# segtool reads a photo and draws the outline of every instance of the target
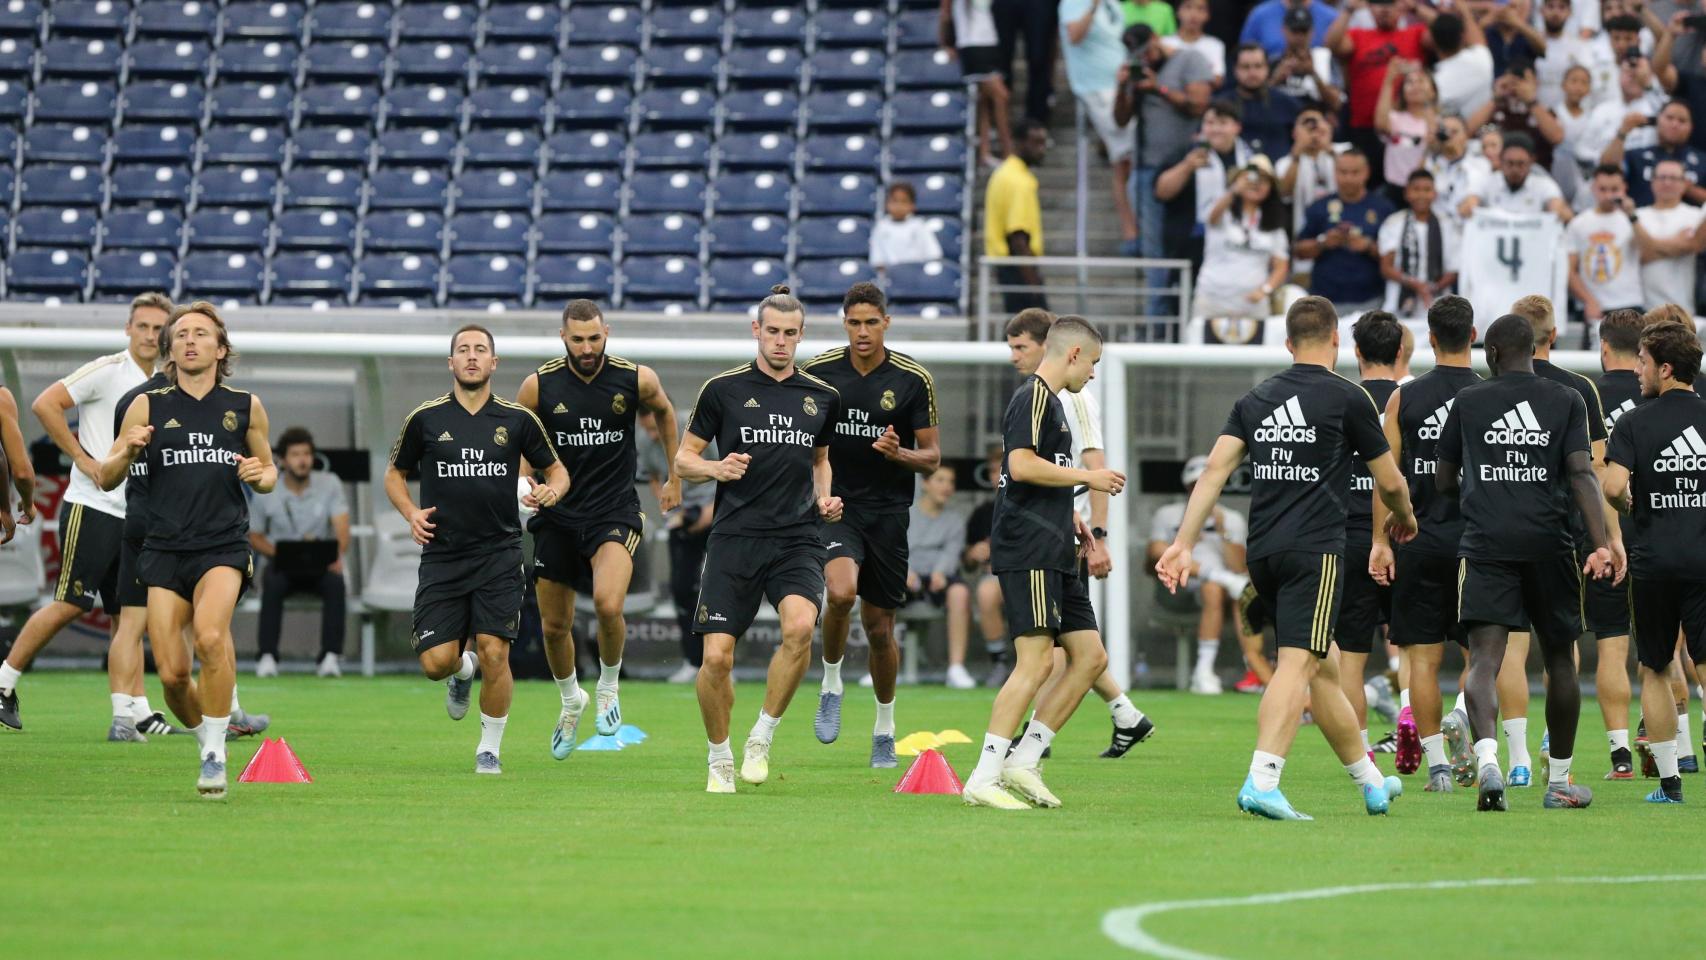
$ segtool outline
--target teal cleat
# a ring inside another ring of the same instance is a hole
[[[1526,788],[1531,786],[1532,776],[1529,767],[1521,765],[1511,767],[1507,779],[1508,788]]]
[[[618,690],[614,687],[597,689],[597,712],[595,720],[595,728],[600,736],[614,736],[622,727],[622,718]]]
[[[1395,776],[1387,776],[1384,780],[1384,786],[1388,796],[1389,800],[1398,798],[1402,796],[1404,792],[1404,788],[1402,780]]]
[[[1293,820],[1310,821],[1312,817],[1295,810],[1277,787],[1267,791],[1256,791],[1252,778],[1248,776],[1238,794],[1238,805],[1240,810],[1253,815],[1275,820]]]
[[[576,748],[578,725],[589,697],[582,691],[578,704],[574,709],[564,708],[560,714],[559,721],[554,727],[550,742],[550,750],[553,758],[560,761],[568,758]]]
[[[1385,783],[1378,786],[1364,784],[1361,788],[1367,813],[1371,816],[1386,815],[1390,807],[1390,799]]]
[[[1680,804],[1684,802],[1681,785],[1680,775],[1672,782],[1661,781],[1661,785],[1645,797],[1645,802],[1655,804]]]

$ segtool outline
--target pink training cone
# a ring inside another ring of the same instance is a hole
[[[312,779],[301,762],[283,738],[264,740],[261,747],[250,760],[240,777],[238,782],[251,783],[311,783]]]
[[[919,754],[899,783],[894,788],[895,793],[929,794],[958,794],[962,792],[963,785],[944,756],[936,750],[928,749]]]

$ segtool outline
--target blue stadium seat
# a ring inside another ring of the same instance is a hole
[[[182,287],[204,297],[229,297],[248,302],[257,300],[263,287],[264,262],[260,254],[246,251],[205,250],[188,253],[183,259],[181,266]]]
[[[871,176],[851,173],[832,174],[807,174],[799,183],[800,215],[848,214],[868,217],[877,209],[878,197],[876,180]]]
[[[536,133],[517,129],[495,130],[477,130],[470,131],[462,140],[460,150],[464,166],[493,166],[531,169],[537,164],[542,142]]]
[[[101,169],[97,166],[80,165],[41,164],[25,167],[22,173],[20,200],[21,205],[41,204],[62,207],[95,207],[101,205],[103,189]]]
[[[558,212],[543,214],[537,221],[537,244],[540,253],[608,253],[614,246],[615,222],[609,214],[596,212]]]
[[[677,168],[683,167],[703,170],[709,166],[710,142],[705,134],[694,131],[659,132],[639,133],[632,142],[631,151],[636,168],[642,169]]]
[[[87,259],[83,254],[63,249],[29,249],[16,251],[6,262],[8,293],[15,298],[35,299],[49,297],[75,301],[80,300],[85,283],[88,265]]]
[[[923,263],[894,264],[887,269],[887,292],[891,300],[898,303],[959,303],[962,273],[956,264],[942,260]]]
[[[794,273],[800,288],[799,297],[815,303],[839,303],[849,287],[857,282],[875,280],[875,272],[862,256],[834,259],[798,259],[795,264]]]
[[[619,170],[559,170],[548,173],[541,182],[539,193],[543,209],[550,211],[587,211],[613,213],[619,209],[621,200],[622,177]]]
[[[0,34],[15,35],[21,34],[34,35],[39,34],[41,28],[42,4],[37,0],[7,0],[5,4],[0,4]]]
[[[278,180],[278,172],[272,168],[251,166],[239,167],[210,166],[202,169],[196,178],[195,195],[198,206],[219,206],[228,207],[251,206],[271,207]]]
[[[38,59],[44,77],[68,79],[88,78],[111,81],[116,79],[122,66],[123,45],[121,41],[109,38],[78,38],[48,39],[38,50]]]
[[[378,141],[377,158],[381,165],[399,165],[448,167],[453,164],[458,140],[452,131],[429,128],[403,128],[388,130],[381,134]]]
[[[230,40],[218,49],[213,62],[219,81],[289,82],[294,78],[298,60],[298,48],[294,42],[279,37],[241,41]]]
[[[315,41],[364,41],[372,43],[386,43],[390,36],[393,11],[390,4],[368,0],[357,0],[350,2],[317,3],[310,12],[310,28]]]
[[[507,169],[473,169],[462,172],[455,181],[455,202],[458,210],[502,210],[526,212],[531,210],[534,181],[532,172]]]
[[[638,213],[647,212],[702,214],[707,186],[705,175],[685,171],[663,172],[635,172],[629,182],[628,210]]]
[[[961,257],[961,249],[963,238],[963,227],[960,221],[956,219],[937,216],[926,218],[926,222],[933,230],[942,249],[944,258],[957,263]]]
[[[786,216],[791,210],[790,180],[785,170],[756,170],[721,174],[714,180],[713,205],[718,214],[737,213],[768,213]]]
[[[0,76],[28,78],[33,75],[35,56],[35,46],[32,38],[4,37],[0,39]]]
[[[640,73],[650,84],[709,87],[715,82],[721,62],[720,52],[715,45],[654,45],[640,61]]]
[[[504,253],[522,256],[527,254],[531,238],[531,220],[525,211],[499,211],[458,213],[450,219],[450,247],[453,254],[468,253]]]
[[[455,125],[459,117],[462,95],[453,88],[439,85],[426,86],[397,86],[385,95],[383,102],[383,118],[390,124],[421,124],[448,127]]]
[[[365,165],[368,159],[372,138],[364,127],[311,127],[299,129],[291,141],[290,150],[295,163],[333,164],[347,167]]]
[[[490,6],[485,12],[482,19],[487,42],[528,42],[550,46],[555,44],[562,18],[556,4],[536,3],[522,4],[499,4]]]
[[[226,5],[221,17],[223,34],[227,42],[234,38],[265,38],[297,40],[301,36],[304,13],[302,6],[277,0],[240,0]]]
[[[795,129],[799,102],[796,93],[779,89],[764,90],[738,90],[726,94],[722,102],[725,123],[732,127],[790,133]],[[798,77],[797,68],[794,77]]]
[[[712,260],[707,274],[709,299],[715,309],[744,310],[758,303],[768,295],[773,284],[788,283],[788,271],[781,259],[724,257]]]
[[[175,255],[154,250],[124,250],[103,253],[96,257],[93,266],[93,292],[98,299],[129,298],[146,291],[170,291],[175,288]]]
[[[686,127],[709,128],[714,122],[714,108],[717,98],[715,91],[695,88],[665,89],[646,90],[635,101],[635,113],[644,123],[659,127]]]
[[[627,89],[609,86],[591,87],[565,87],[554,97],[552,110],[557,126],[614,128],[626,125],[632,98]]]
[[[939,15],[935,9],[927,10],[903,10],[894,18],[895,34],[895,42],[897,49],[936,49],[940,42],[938,29]]]
[[[104,129],[81,125],[37,125],[27,130],[24,136],[23,160],[27,163],[56,162],[77,163],[95,166],[101,166],[105,159],[108,139]],[[11,158],[8,151],[4,156]]]
[[[697,306],[702,296],[703,271],[696,257],[641,257],[625,259],[623,265],[624,295],[626,299],[641,298],[691,303]]]
[[[129,15],[128,5],[110,0],[59,0],[48,7],[48,21],[51,32],[56,35],[82,34],[118,38],[124,34],[128,25]]]
[[[734,256],[782,258],[787,256],[789,244],[789,227],[786,217],[763,214],[753,216],[721,214],[712,218],[709,225],[709,249],[721,256]]]
[[[444,172],[425,168],[408,169],[381,169],[374,174],[368,202],[371,209],[423,209],[442,208],[448,199],[449,189],[448,177]]]
[[[733,132],[725,134],[717,143],[716,151],[720,165],[726,169],[758,167],[775,169],[780,168],[791,168],[794,162],[796,142],[791,135],[770,131],[766,132]]]
[[[547,165],[553,168],[565,167],[591,167],[607,168],[621,166],[626,150],[626,141],[620,132],[600,130],[565,130],[553,134],[546,143],[545,148]]]
[[[95,242],[99,220],[98,213],[92,208],[45,206],[26,206],[19,210],[14,224],[15,240],[18,247],[88,248]]]
[[[568,43],[578,46],[602,44],[618,44],[635,47],[641,43],[644,17],[640,10],[626,6],[604,6],[576,3],[570,7],[568,17]]]
[[[445,225],[442,214],[437,211],[408,210],[370,212],[363,221],[361,230],[364,248],[370,251],[423,252],[437,254],[442,246]]]
[[[562,71],[564,79],[580,84],[617,82],[626,85],[631,81],[639,58],[637,51],[631,46],[608,44],[603,46],[585,47],[570,47],[566,52],[562,61]]]
[[[0,121],[15,121],[22,120],[26,113],[29,102],[29,91],[27,81],[22,79],[5,80],[0,78]],[[50,120],[50,117],[40,117],[44,120]]]
[[[667,43],[713,43],[720,42],[724,20],[722,11],[719,6],[694,6],[686,10],[673,9],[666,15],[655,16],[651,24],[653,41]]]
[[[284,210],[275,222],[274,235],[280,249],[293,250],[321,250],[348,251],[355,247],[357,224],[355,215],[347,209],[304,209]]]
[[[945,51],[938,49],[914,49],[900,51],[893,60],[893,78],[896,89],[963,89],[964,84],[959,63]]]
[[[475,55],[475,74],[481,84],[504,84],[509,83],[542,87],[548,85],[553,70],[555,51],[551,45],[531,43],[489,43]]]
[[[923,171],[961,173],[965,170],[967,143],[963,135],[936,134],[932,135],[897,136],[891,139],[888,152],[890,169],[898,174]]]
[[[436,300],[439,284],[439,264],[436,257],[411,253],[365,255],[358,265],[358,282],[362,298],[373,296],[392,298],[414,298],[431,302]]]
[[[532,274],[536,300],[557,301],[573,298],[585,298],[608,302],[612,299],[615,285],[615,268],[609,256],[583,255],[550,255],[538,257],[534,264]]]
[[[348,254],[325,252],[305,253],[281,253],[273,257],[271,265],[271,289],[273,297],[310,298],[322,298],[332,302],[340,302],[347,296],[354,264]]]
[[[889,19],[887,11],[881,8],[860,8],[856,9],[820,9],[814,19],[814,31],[818,47],[863,47],[872,48],[886,46]]]
[[[265,248],[269,239],[270,219],[265,211],[243,209],[238,210],[200,209],[190,214],[187,220],[187,239],[192,250],[229,249],[259,251]]]
[[[148,209],[114,209],[102,219],[100,233],[104,249],[139,249],[159,251],[176,251],[184,225],[184,218],[176,212],[158,208]]]
[[[808,136],[803,143],[802,158],[807,171],[848,171],[875,174],[880,168],[882,156],[880,138],[863,134],[821,133]]]
[[[390,60],[390,68],[396,81],[419,84],[443,84],[459,88],[466,86],[470,53],[469,47],[452,42],[425,42],[401,45],[393,51]]]
[[[37,85],[34,92],[34,122],[88,123],[104,126],[110,125],[114,112],[116,97],[113,84],[88,80],[84,81],[45,81]]]
[[[879,91],[863,90],[832,90],[809,94],[805,103],[804,112],[808,127],[815,130],[826,129],[858,129],[874,131],[881,125],[883,98]]]
[[[109,196],[113,205],[146,205],[182,207],[189,203],[192,184],[191,172],[185,167],[148,164],[116,165],[111,173]]]
[[[886,60],[884,53],[880,49],[862,48],[833,48],[820,50],[810,59],[809,70],[814,86],[818,88],[851,86],[869,89],[882,82]]]
[[[302,59],[306,82],[310,83],[349,82],[377,87],[383,80],[386,68],[387,50],[385,44],[363,41],[347,42],[317,42],[306,47]]]
[[[872,222],[868,217],[854,216],[803,217],[796,226],[796,248],[798,257],[835,258],[864,257],[868,255]]]
[[[725,61],[725,75],[730,84],[747,87],[797,87],[805,62],[803,53],[796,46],[772,46],[761,48],[741,48]]]
[[[297,98],[299,114],[302,122],[312,124],[367,124],[376,116],[379,104],[379,92],[375,87],[352,84],[314,84],[305,86]]]
[[[201,158],[204,163],[219,164],[281,166],[285,155],[286,137],[280,130],[258,126],[216,126],[207,130],[201,141]]]
[[[702,224],[698,217],[681,214],[664,214],[660,215],[638,215],[628,218],[623,225],[623,256],[646,255],[676,255],[697,257],[700,251]]]
[[[16,130],[8,126],[0,126],[0,166],[8,165],[11,160],[16,156],[20,138]]]
[[[125,123],[140,122],[199,124],[203,113],[204,95],[200,85],[181,80],[134,83],[124,88],[119,101]]]
[[[942,214],[957,216],[962,212],[964,197],[963,182],[959,176],[948,174],[932,173],[913,181],[916,194],[918,212],[926,214]]]
[[[285,206],[337,207],[353,209],[359,206],[362,194],[362,176],[360,170],[338,167],[299,167],[286,174],[281,195]]]
[[[472,125],[491,127],[543,127],[549,102],[547,93],[541,89],[525,86],[489,86],[476,90],[468,99],[468,113]]]
[[[519,302],[523,298],[527,283],[526,257],[498,254],[465,254],[448,259],[446,271],[446,290],[448,299],[453,303],[466,303],[491,300],[503,302]]]
[[[400,6],[397,13],[398,35],[401,42],[428,41],[443,41],[461,43],[471,47],[474,43],[478,22],[475,6],[452,3],[412,2]]]
[[[737,7],[730,16],[730,31],[734,39],[741,44],[751,45],[798,42],[805,35],[807,15],[802,6],[798,8],[787,6],[765,7]]]
[[[204,76],[211,61],[211,50],[205,42],[183,38],[162,40],[140,41],[130,46],[126,54],[131,81],[156,79],[171,80],[199,80]]]
[[[892,127],[896,132],[917,131],[963,132],[966,124],[968,103],[964,93],[956,90],[937,90],[933,91],[900,91],[890,100],[888,106]]]
[[[127,125],[120,128],[113,137],[112,154],[115,161],[121,163],[150,163],[188,166],[193,161],[196,143],[195,129],[191,126],[159,126]]]
[[[293,92],[289,84],[258,83],[236,84],[222,83],[213,87],[211,93],[211,118],[214,123],[245,123],[272,126],[282,126],[291,120]]]
[[[218,8],[216,3],[205,0],[140,0],[135,7],[133,20],[138,37],[171,37],[211,41],[216,33]]]

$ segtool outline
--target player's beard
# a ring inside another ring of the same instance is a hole
[[[589,356],[575,355],[571,356],[571,361],[582,375],[588,375],[598,370],[604,361],[606,351],[602,350]]]

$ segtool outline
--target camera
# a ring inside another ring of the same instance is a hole
[[[1435,136],[1436,140],[1442,143],[1449,141],[1451,134],[1445,129],[1443,127],[1436,129]]]

